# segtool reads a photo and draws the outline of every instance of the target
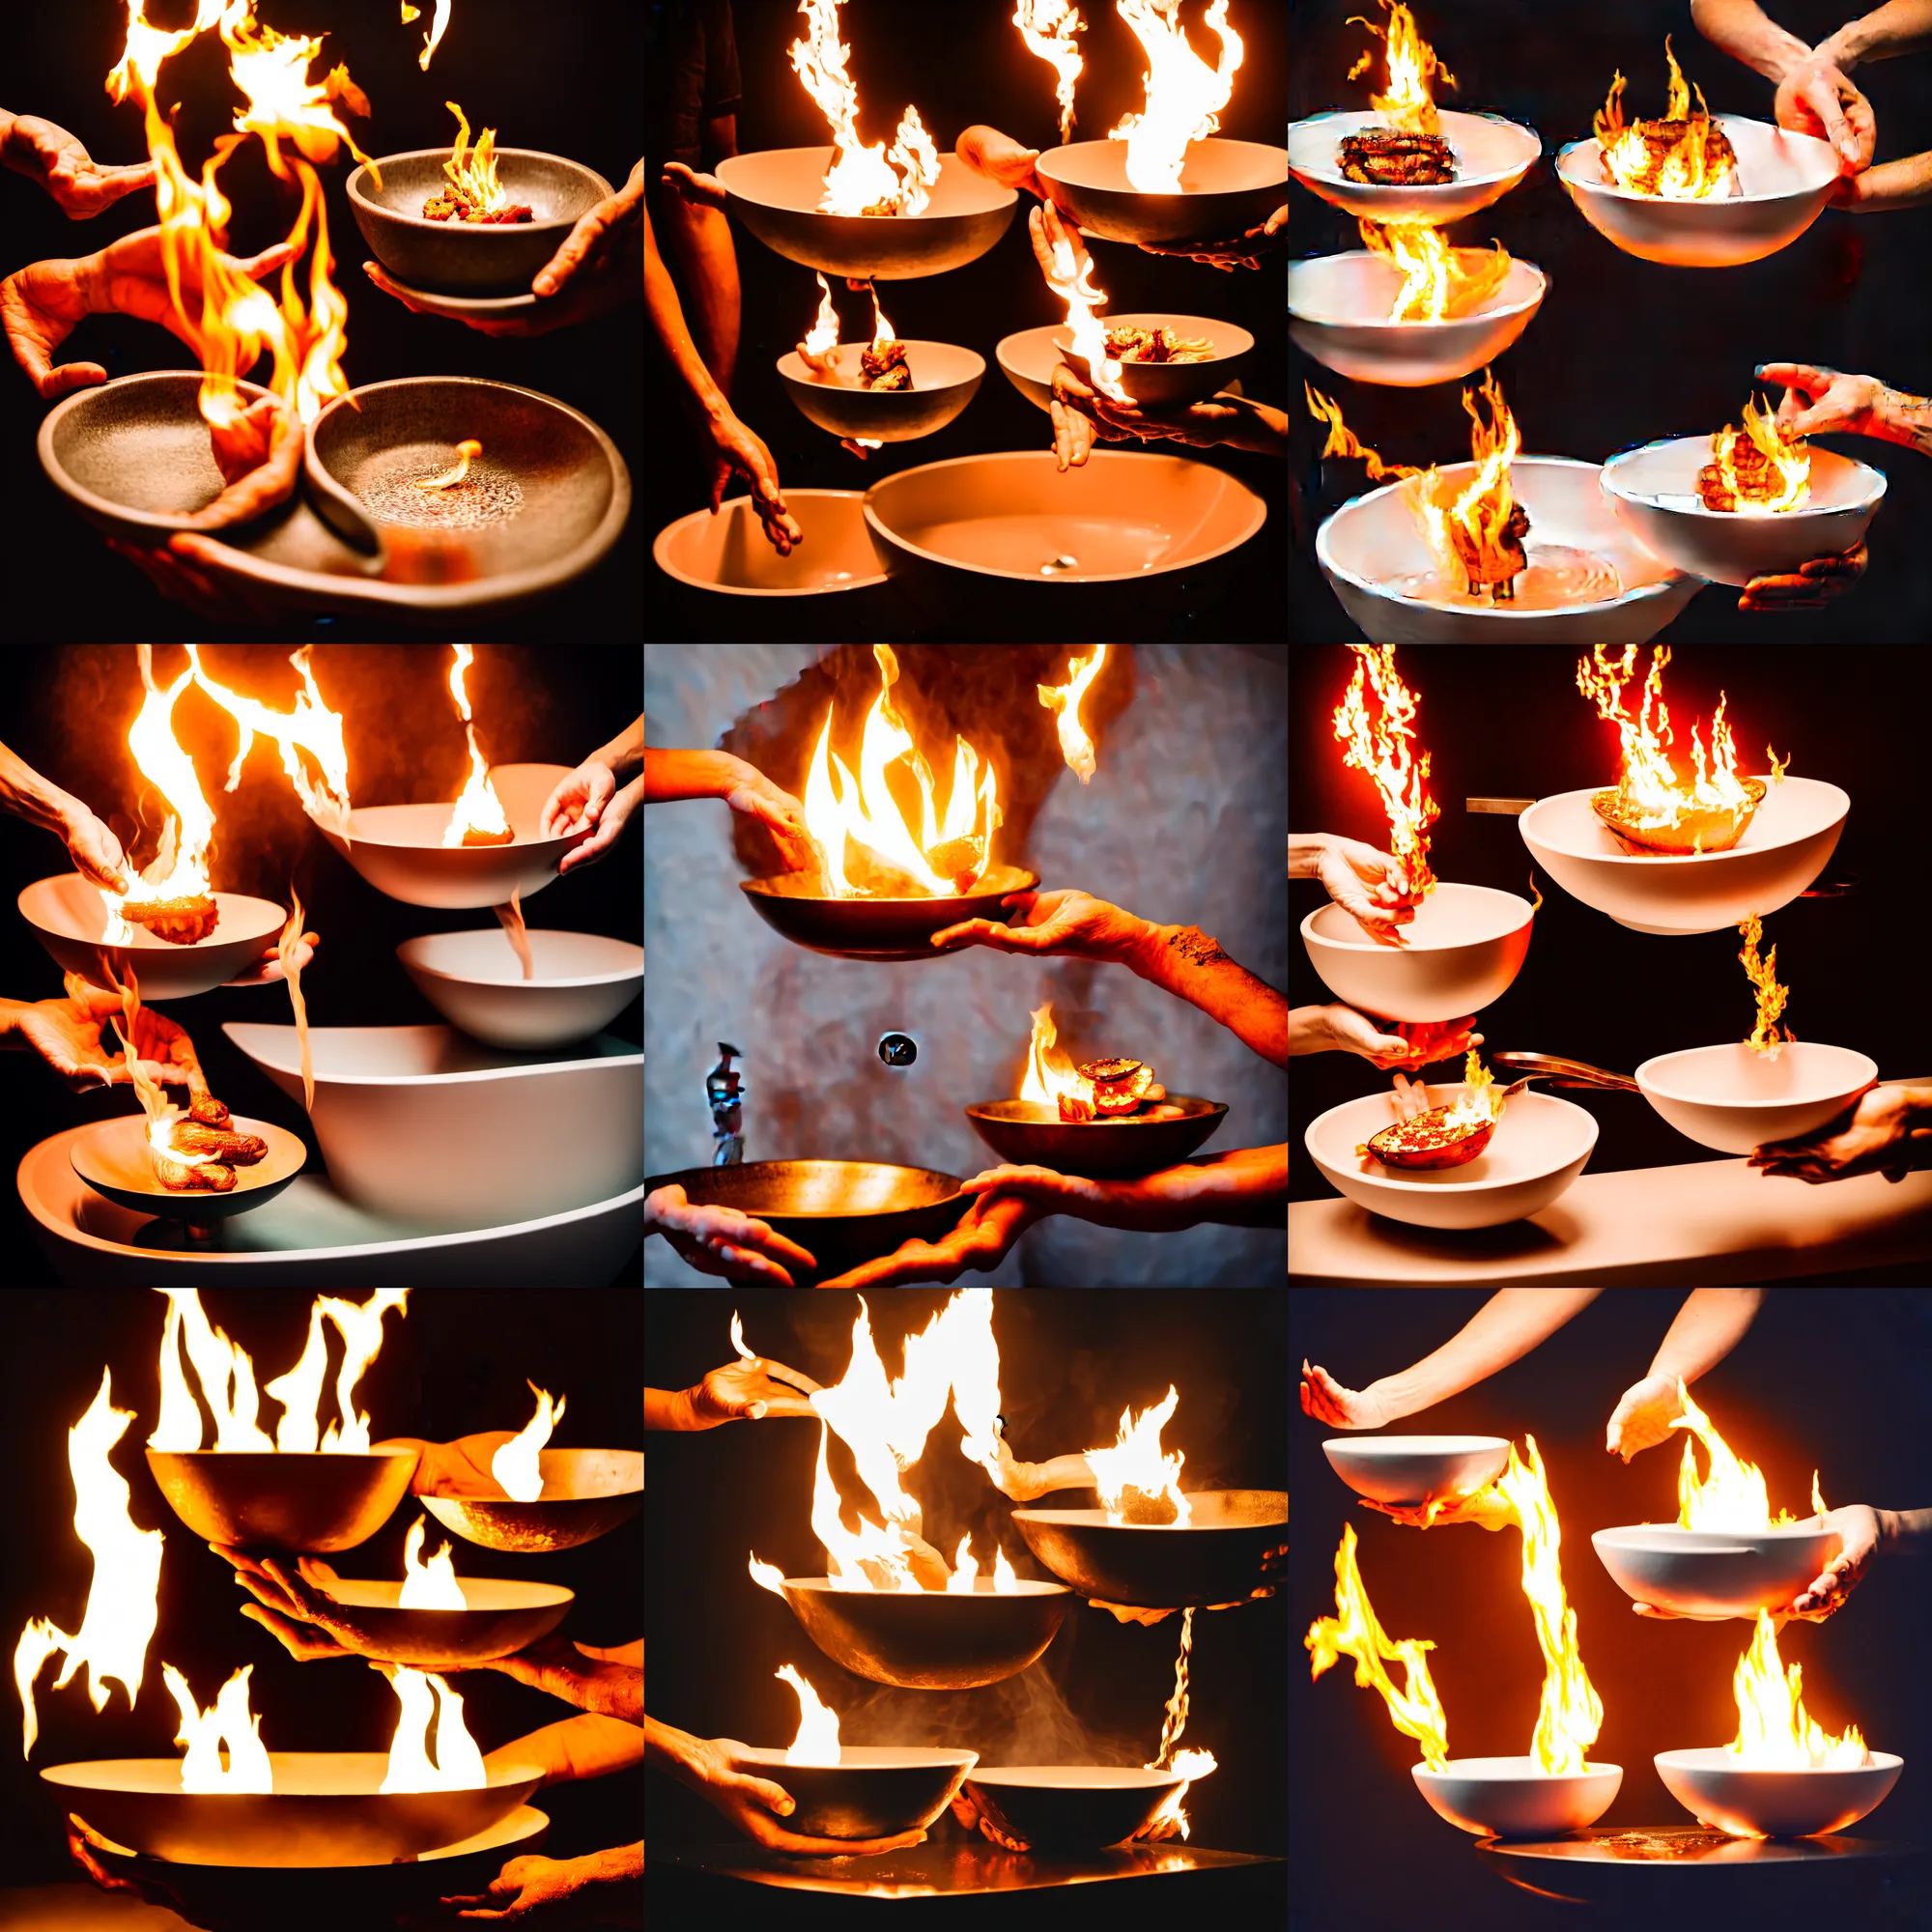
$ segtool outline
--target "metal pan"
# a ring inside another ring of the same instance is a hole
[[[843,1745],[838,1767],[788,1764],[783,1748],[739,1747],[731,1752],[732,1765],[782,1786],[798,1806],[785,1823],[790,1832],[819,1837],[869,1839],[930,1826],[942,1814],[978,1759],[975,1751],[956,1749]]]
[[[832,956],[875,961],[903,961],[937,957],[959,947],[935,948],[929,943],[933,934],[951,925],[973,919],[1004,920],[1007,915],[1000,902],[1004,895],[1038,887],[1038,874],[1004,864],[990,868],[974,893],[960,896],[899,898],[833,898],[817,892],[817,875],[808,870],[739,883],[751,905],[773,929],[795,944]]]
[[[1242,1601],[1264,1582],[1264,1566],[1269,1550],[1287,1542],[1288,1499],[1286,1492],[1255,1490],[1189,1492],[1192,1519],[1188,1525],[1110,1524],[1105,1510],[1014,1510],[1011,1518],[1038,1562],[1089,1599],[1141,1607],[1174,1608]]]
[[[1178,1119],[1143,1121],[1133,1116],[1112,1122],[1066,1122],[1060,1120],[1056,1108],[1037,1102],[1007,1100],[970,1105],[964,1111],[981,1139],[1006,1162],[1041,1165],[1061,1173],[1084,1177],[1140,1177],[1179,1163],[1214,1133],[1228,1111],[1227,1105],[1189,1095],[1168,1094],[1167,1100],[1187,1110]]]
[[[1020,1579],[1012,1593],[997,1592],[992,1577],[980,1576],[971,1592],[839,1590],[824,1577],[787,1577],[782,1585],[785,1600],[808,1635],[822,1652],[852,1673],[897,1688],[935,1690],[980,1688],[1016,1675],[1046,1651],[1073,1601],[1072,1593],[1058,1583]]]
[[[692,1204],[732,1207],[752,1215],[806,1248],[817,1263],[816,1272],[790,1270],[798,1287],[810,1287],[891,1252],[909,1237],[935,1241],[956,1225],[969,1205],[957,1176],[874,1161],[787,1160],[696,1168],[646,1179],[645,1195],[666,1184],[680,1184]],[[747,1275],[746,1282],[756,1286],[759,1277]]]

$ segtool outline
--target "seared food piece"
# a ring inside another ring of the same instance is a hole
[[[170,1145],[176,1153],[218,1156],[222,1162],[235,1166],[253,1165],[265,1157],[268,1151],[267,1142],[256,1136],[238,1132],[229,1128],[205,1125],[191,1120],[176,1122],[170,1133]]]
[[[1732,468],[1745,499],[1759,503],[1776,498],[1784,488],[1783,479],[1771,458],[1747,436],[1732,439]],[[1696,481],[1699,496],[1706,509],[1718,512],[1737,513],[1741,499],[1739,491],[1732,489],[1716,458],[1699,469]]]
[[[1406,1169],[1436,1170],[1462,1165],[1476,1158],[1488,1145],[1494,1131],[1495,1119],[1471,1127],[1464,1122],[1451,1122],[1451,1106],[1431,1109],[1380,1130],[1355,1151],[1365,1153],[1385,1166]]]
[[[1658,196],[1665,168],[1695,134],[1700,132],[1706,172],[1719,176],[1738,167],[1735,153],[1721,126],[1706,114],[1695,118],[1639,120],[1630,124],[1629,131],[1636,134],[1642,145],[1642,165],[1618,173],[1605,155],[1599,158],[1604,182],[1635,193]],[[1620,142],[1619,156],[1626,151]]]
[[[1493,602],[1513,601],[1515,579],[1528,567],[1523,540],[1531,527],[1527,513],[1519,502],[1513,505],[1508,519],[1492,547],[1486,549],[1475,535],[1452,521],[1448,527],[1449,539],[1465,575],[1466,591],[1472,596],[1487,595]]]
[[[1645,852],[1690,855],[1729,850],[1738,843],[1767,791],[1769,781],[1754,777],[1740,780],[1747,800],[1741,808],[1684,806],[1672,821],[1662,826],[1643,825],[1639,809],[1618,788],[1600,790],[1591,796],[1594,810],[1633,856]]]
[[[1181,337],[1164,324],[1151,328],[1111,324],[1106,330],[1106,352],[1116,360],[1148,363],[1194,362],[1209,359],[1211,346],[1204,339]]]
[[[423,217],[437,221],[459,219],[472,224],[491,225],[530,222],[534,218],[531,205],[513,204],[493,212],[483,212],[449,188],[445,188],[425,202],[422,211]]]
[[[205,1191],[224,1193],[234,1190],[238,1180],[233,1167],[219,1162],[192,1165],[176,1161],[156,1152],[153,1156],[153,1165],[163,1186],[175,1191]]]
[[[1153,1070],[1141,1063],[1128,1059],[1111,1059],[1085,1064],[1078,1071],[1093,1083],[1095,1113],[1102,1117],[1130,1115],[1142,1104],[1153,1083]]]
[[[229,1109],[210,1093],[203,1089],[193,1094],[189,1109],[189,1119],[205,1127],[227,1128],[232,1124]]]
[[[1394,128],[1369,128],[1344,137],[1338,147],[1344,178],[1368,185],[1443,185],[1456,179],[1457,163],[1447,141],[1438,134],[1412,133]]]
[[[471,827],[465,830],[462,840],[464,846],[497,845],[513,842],[514,833],[507,828],[498,834]]]
[[[204,894],[160,900],[124,903],[123,917],[145,927],[157,938],[182,946],[192,945],[212,935],[218,922],[218,908],[213,898]]]
[[[913,384],[904,343],[896,338],[881,342],[875,342],[863,352],[861,363],[864,384],[867,389],[895,391],[911,390]]]
[[[1178,1518],[1179,1510],[1172,1498],[1163,1492],[1150,1492],[1129,1484],[1122,1492],[1119,1512],[1129,1524],[1165,1525],[1173,1523]]]
[[[977,835],[965,835],[931,847],[926,855],[927,864],[935,873],[950,877],[956,893],[969,893],[984,869],[984,838]]]

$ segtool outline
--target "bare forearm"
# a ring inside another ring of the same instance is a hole
[[[525,1762],[544,1769],[547,1783],[585,1780],[615,1774],[647,1761],[678,1775],[686,1748],[697,1742],[686,1734],[647,1718],[640,1723],[623,1722],[602,1715],[580,1715],[538,1729],[488,1754],[488,1763]]]
[[[644,244],[643,282],[646,307],[655,332],[685,387],[688,402],[705,416],[716,418],[729,414],[729,404],[708,370],[692,338],[675,287],[660,256],[647,207],[643,210]]]
[[[1298,835],[1290,833],[1288,869],[1290,877],[1319,877],[1321,864],[1328,849],[1329,839],[1327,834]]]
[[[1725,1357],[1747,1331],[1763,1300],[1763,1289],[1702,1288],[1692,1291],[1680,1309],[1651,1362],[1650,1375],[1676,1378],[1690,1384]]]
[[[1593,1300],[1602,1289],[1500,1289],[1451,1341],[1409,1368],[1379,1381],[1377,1387],[1393,1402],[1398,1416],[1429,1407],[1491,1376],[1530,1351]]]
[[[638,719],[610,741],[596,755],[610,766],[615,775],[622,778],[641,764],[644,753],[643,721],[641,713]]]
[[[1922,1555],[1932,1552],[1932,1508],[1907,1511],[1876,1510],[1880,1527],[1880,1548],[1890,1553]]]
[[[1287,996],[1270,987],[1231,958],[1214,940],[1192,926],[1163,926],[1148,923],[1124,962],[1140,977],[1191,1003],[1236,1034],[1245,1043],[1273,1064],[1286,1067],[1290,1056]]]
[[[4,745],[0,745],[0,809],[47,830],[61,831],[77,802]]]
[[[1151,1232],[1171,1232],[1205,1223],[1246,1226],[1282,1225],[1289,1187],[1286,1143],[1271,1147],[1241,1150],[1179,1165],[1132,1181],[1077,1180],[1071,1193],[1054,1201],[1054,1210],[1101,1225]]]
[[[1917,51],[1932,44],[1932,0],[1890,0],[1874,11],[1842,26],[1819,44],[1817,51],[1847,72],[1861,64]]]
[[[647,1431],[691,1433],[698,1427],[692,1415],[688,1391],[668,1391],[647,1387],[644,1391],[644,1426]]]
[[[1225,445],[1263,455],[1286,458],[1288,442],[1288,418],[1285,412],[1258,402],[1243,400],[1232,428],[1222,440]]]
[[[1880,163],[1843,181],[1838,205],[1853,213],[1881,213],[1918,205],[1932,198],[1932,151]],[[1875,434],[1932,454],[1932,416],[1928,416],[1928,399],[1888,389],[1875,414]]]
[[[1781,81],[1787,72],[1811,53],[1809,45],[1769,18],[1754,0],[1692,0],[1692,16],[1697,27],[1707,40],[1774,81]]]
[[[739,761],[730,754],[714,751],[667,749],[640,747],[646,803],[726,796],[739,781]]]

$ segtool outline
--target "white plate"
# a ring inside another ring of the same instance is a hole
[[[628,941],[598,935],[531,928],[527,932],[535,975],[525,980],[521,963],[502,929],[494,927],[421,935],[400,944],[396,955],[426,999],[465,1033],[493,1045],[521,1050],[554,1047],[588,1038],[607,1025],[636,998],[643,979],[643,949]]]
[[[1759,1608],[1781,1611],[1843,1547],[1839,1533],[1806,1522],[1753,1531],[1726,1532],[1686,1530],[1675,1524],[1643,1524],[1599,1530],[1592,1535],[1593,1546],[1605,1570],[1632,1600],[1704,1621],[1755,1617]]]
[[[1332,1437],[1321,1444],[1329,1463],[1350,1488],[1373,1500],[1405,1507],[1419,1506],[1435,1497],[1459,1499],[1481,1490],[1506,1468],[1510,1444],[1507,1439],[1481,1435],[1367,1435]]]
[[[1497,116],[1438,108],[1439,132],[1447,140],[1458,161],[1458,178],[1449,184],[1386,186],[1351,182],[1341,173],[1339,148],[1343,136],[1389,124],[1379,109],[1328,112],[1290,125],[1289,133],[1290,167],[1295,178],[1324,200],[1349,213],[1381,222],[1421,221],[1439,227],[1489,206],[1515,186],[1541,154],[1541,140],[1533,130]]]
[[[1492,888],[1441,881],[1423,899],[1410,923],[1399,928],[1406,943],[1397,948],[1377,943],[1343,907],[1329,902],[1303,919],[1299,929],[1312,965],[1337,998],[1370,1015],[1406,1022],[1438,1022],[1479,1013],[1505,991],[1519,973],[1530,944],[1535,910],[1527,899]]]

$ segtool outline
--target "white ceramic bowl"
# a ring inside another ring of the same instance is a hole
[[[767,542],[748,496],[730,497],[717,515],[699,508],[665,526],[653,541],[653,560],[666,574],[693,589],[745,599],[815,597],[873,590],[887,580],[865,530],[862,492],[786,488],[785,501],[805,537],[784,558]]]
[[[1594,1117],[1574,1103],[1530,1089],[1513,1097],[1483,1152],[1463,1166],[1436,1170],[1399,1171],[1366,1163],[1353,1150],[1395,1120],[1388,1093],[1373,1094],[1330,1109],[1309,1124],[1304,1142],[1319,1170],[1343,1195],[1373,1213],[1415,1226],[1459,1230],[1496,1226],[1535,1215],[1553,1203],[1583,1171],[1599,1132]],[[1429,1086],[1431,1105],[1450,1104],[1463,1093],[1463,1083]]]
[[[1708,510],[1697,496],[1696,475],[1711,456],[1711,438],[1706,434],[1656,441],[1619,454],[1604,467],[1600,484],[1616,516],[1647,549],[1673,565],[1707,580],[1742,586],[1757,576],[1792,573],[1807,560],[1843,554],[1863,538],[1888,488],[1884,471],[1817,445],[1811,449],[1810,497],[1803,507],[1763,517]]]
[[[548,1048],[588,1038],[607,1025],[636,998],[643,978],[643,950],[636,944],[606,936],[530,928],[527,933],[536,977],[524,980],[520,962],[502,930],[496,927],[422,935],[400,944],[396,955],[426,999],[447,1019],[472,1037],[497,1046],[516,1049]]]
[[[67,971],[74,972],[101,990],[112,990],[110,980],[133,971],[143,1004],[191,997],[248,974],[286,923],[287,910],[264,899],[216,892],[217,924],[211,937],[187,947],[169,943],[135,924],[131,941],[110,945],[102,942],[107,914],[98,887],[71,872],[39,880],[21,891],[16,904],[43,948]]]
[[[307,1147],[298,1136],[270,1122],[233,1116],[232,1130],[263,1139],[269,1151],[257,1163],[235,1165],[235,1186],[224,1194],[200,1189],[178,1191],[165,1189],[153,1169],[145,1116],[123,1115],[86,1129],[71,1150],[71,1160],[76,1174],[105,1199],[143,1213],[200,1226],[264,1207],[288,1188],[305,1165]]]
[[[829,352],[836,377],[817,377],[794,349],[778,359],[777,371],[793,404],[815,425],[839,438],[866,438],[882,442],[909,441],[936,433],[959,415],[977,392],[986,368],[982,357],[974,351],[945,342],[907,340],[904,345],[914,386],[907,390],[874,390],[863,386],[860,363],[869,345],[864,342],[841,343]]]
[[[1440,881],[1415,910],[1413,921],[1399,928],[1406,942],[1401,948],[1378,944],[1344,908],[1331,902],[1317,908],[1301,921],[1300,934],[1314,969],[1338,999],[1369,1015],[1407,1022],[1438,1022],[1479,1013],[1506,990],[1522,965],[1531,938],[1535,908],[1520,895],[1491,888]]]
[[[1747,1154],[1760,1145],[1804,1138],[1842,1113],[1879,1077],[1876,1064],[1861,1052],[1809,1040],[1783,1041],[1776,1058],[1753,1051],[1747,1041],[1737,1040],[1653,1057],[1634,1069],[1638,1087],[1661,1117],[1689,1139],[1723,1153]]]
[[[1514,259],[1502,286],[1470,313],[1440,322],[1391,322],[1387,318],[1403,279],[1398,270],[1380,256],[1362,250],[1288,265],[1290,336],[1310,356],[1353,381],[1398,386],[1423,386],[1459,379],[1490,363],[1520,337],[1540,306],[1549,283],[1535,264]]]
[[[1454,1827],[1479,1835],[1531,1840],[1589,1827],[1610,1806],[1621,1784],[1622,1767],[1585,1762],[1582,1773],[1553,1776],[1542,1773],[1533,1756],[1450,1759],[1444,1772],[1434,1772],[1423,1762],[1411,1766],[1414,1781],[1433,1809]]]
[[[1236,239],[1262,226],[1287,200],[1289,162],[1283,148],[1217,136],[1190,141],[1183,156],[1179,193],[1146,193],[1135,188],[1126,176],[1126,142],[1108,139],[1076,141],[1043,151],[1036,169],[1061,214],[1088,235],[1129,243],[1170,247]]]
[[[1388,124],[1377,109],[1326,112],[1289,126],[1289,165],[1295,178],[1322,199],[1350,213],[1380,222],[1420,220],[1439,227],[1491,205],[1517,185],[1541,154],[1541,142],[1535,131],[1495,115],[1438,109],[1439,130],[1458,157],[1458,180],[1438,185],[1386,186],[1351,182],[1341,174],[1339,149],[1343,136]]]
[[[1742,1767],[1727,1747],[1680,1748],[1655,1754],[1654,1762],[1660,1777],[1674,1798],[1702,1822],[1738,1837],[1799,1837],[1836,1832],[1864,1817],[1882,1803],[1897,1780],[1904,1760],[1894,1753],[1872,1751],[1869,1766],[1838,1768],[1752,1769]]]
[[[1693,1531],[1672,1524],[1642,1524],[1594,1531],[1591,1542],[1606,1571],[1632,1600],[1704,1621],[1755,1617],[1759,1609],[1781,1611],[1843,1548],[1839,1532],[1801,1523],[1742,1532]]]
[[[1622,251],[1659,264],[1718,269],[1755,261],[1782,249],[1804,233],[1824,210],[1838,177],[1838,159],[1827,141],[1737,116],[1716,115],[1737,156],[1738,195],[1719,194],[1701,200],[1671,200],[1629,192],[1603,180],[1600,143],[1593,137],[1570,143],[1559,153],[1555,171],[1565,190],[1591,225]]]
[[[1323,1451],[1332,1467],[1351,1489],[1369,1499],[1396,1506],[1417,1507],[1435,1498],[1459,1499],[1474,1493],[1497,1477],[1508,1463],[1508,1439],[1478,1435],[1361,1435],[1344,1436],[1323,1440]]]
[[[333,1183],[350,1202],[423,1231],[453,1232],[516,1222],[582,1208],[614,1195],[642,1179],[642,1055],[605,1036],[568,1056],[520,1054],[479,1045],[447,1026],[310,1029],[315,1089],[311,1119]],[[222,1030],[274,1084],[299,1103],[302,1090],[295,1027],[227,1023]]]
[[[1514,494],[1532,519],[1527,548],[1533,565],[1540,547],[1562,546],[1587,551],[1615,569],[1617,591],[1548,611],[1506,603],[1492,606],[1433,603],[1391,587],[1389,581],[1432,570],[1435,562],[1415,522],[1403,482],[1386,484],[1342,505],[1318,528],[1317,558],[1342,605],[1367,637],[1386,642],[1554,642],[1573,644],[1646,642],[1668,624],[1702,585],[1700,580],[1674,569],[1642,546],[1614,517],[1599,487],[1600,466],[1559,457],[1524,456],[1512,465]],[[1473,472],[1471,463],[1440,466],[1443,478],[1464,482]]]
[[[1103,324],[1150,328],[1165,326],[1179,336],[1206,341],[1209,350],[1206,359],[1192,362],[1145,363],[1128,360],[1121,364],[1120,384],[1134,403],[1152,409],[1179,408],[1213,395],[1235,382],[1254,346],[1254,338],[1246,328],[1212,318],[1161,310],[1102,315]],[[1055,346],[1079,375],[1088,375],[1087,357],[1072,353],[1070,327],[1064,324],[1053,331]]]
[[[1790,777],[1770,787],[1736,846],[1727,851],[1686,855],[1627,853],[1590,804],[1600,785],[1540,799],[1520,816],[1521,837],[1540,869],[1574,897],[1634,930],[1661,935],[1702,933],[1736,926],[1753,912],[1766,916],[1797,897],[1817,878],[1834,851],[1851,802],[1843,789],[1822,781]]]

